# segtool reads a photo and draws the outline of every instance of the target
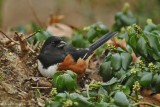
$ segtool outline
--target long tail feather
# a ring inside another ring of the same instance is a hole
[[[106,34],[99,39],[95,42],[92,44],[91,45],[88,49],[90,50],[88,52],[84,57],[85,60],[91,53],[92,55],[92,52],[98,48],[106,42],[118,32],[110,32]]]

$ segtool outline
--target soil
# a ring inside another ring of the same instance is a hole
[[[44,99],[48,99],[47,98],[51,89],[51,83],[46,79],[48,78],[41,77],[39,73],[38,73],[36,61],[36,55],[31,53],[27,53],[25,57],[21,58],[21,55],[17,45],[9,49],[5,48],[4,46],[0,45],[0,90],[0,106],[3,107],[10,106],[14,107],[21,106],[34,106],[32,107],[40,106],[44,106],[45,102]]]

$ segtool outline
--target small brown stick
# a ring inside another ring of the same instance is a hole
[[[32,53],[36,53],[35,52],[32,48],[28,46],[28,48]]]
[[[20,44],[14,40],[6,35],[1,29],[0,32],[12,42],[17,43],[15,44]]]
[[[51,87],[30,87],[33,89],[49,89],[53,87]]]
[[[25,55],[26,51],[28,51],[28,48],[31,52],[35,53],[34,50],[29,47],[28,44],[27,40],[24,38],[22,34],[21,33],[21,37],[16,31],[15,34],[16,35],[18,40],[20,43],[22,54],[23,55]]]
[[[28,39],[36,34],[40,32],[40,30],[38,30],[38,31],[31,34],[27,37],[24,39]]]

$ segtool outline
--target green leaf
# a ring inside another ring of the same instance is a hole
[[[147,25],[144,27],[144,31],[151,31],[155,29],[156,27],[156,25],[152,23],[152,24]]]
[[[153,74],[152,73],[148,73],[146,74],[141,78],[140,83],[141,85],[146,87],[150,85],[152,80]]]
[[[76,89],[77,87],[77,79],[72,78],[71,75],[70,75],[66,73],[62,75],[59,75],[56,79],[54,83],[55,83],[55,88],[56,86],[57,90],[61,92],[62,91],[72,91]]]
[[[96,102],[95,107],[109,107],[109,104],[105,102],[99,102],[101,103],[97,103]]]
[[[145,36],[147,37],[148,41],[149,44],[151,48],[153,48],[156,53],[157,54],[159,50],[158,48],[159,44],[158,38],[154,35],[148,32],[145,32]]]
[[[97,32],[94,28],[90,28],[87,34],[88,40],[91,44],[93,41],[97,36]]]
[[[129,43],[132,48],[136,49],[137,43],[137,39],[136,34],[131,34],[133,35],[129,35]]]
[[[100,65],[100,70],[99,73],[101,77],[102,75],[103,80],[106,81],[110,79],[111,79],[112,70],[111,69],[111,62],[109,61],[110,62],[105,62]]]
[[[131,94],[129,93],[131,92],[129,87],[128,86],[123,86],[122,89],[122,91],[127,95]]]
[[[132,60],[132,58],[130,54],[128,53],[121,53],[122,62],[122,66],[124,70],[128,70],[127,69],[129,66]]]
[[[130,76],[125,84],[126,86],[131,87],[133,86],[131,85],[133,85],[135,80],[133,76],[131,76],[131,78]]]
[[[89,103],[88,98],[82,96],[76,93],[74,93],[70,95],[72,101],[79,103],[78,104],[78,105],[74,107],[83,107],[85,104],[85,107],[94,107],[94,106],[90,101]]]
[[[45,105],[45,107],[61,107],[62,106],[62,102],[54,102],[49,105],[50,106]]]
[[[52,77],[52,84],[54,84],[58,76],[62,74],[61,72],[56,72]]]
[[[101,95],[108,95],[108,92],[102,87],[100,87],[98,91],[98,94]]]
[[[67,96],[66,93],[59,93],[59,94],[55,96],[54,100],[57,101],[62,102],[60,101],[66,100]]]
[[[88,47],[89,43],[88,40],[84,39],[84,36],[81,34],[77,33],[76,32],[73,36],[71,43],[74,47],[83,48],[84,48]]]
[[[57,90],[61,92],[61,91],[65,90],[65,82],[63,81],[65,81],[63,77],[63,75],[59,75],[61,76],[58,76],[55,83],[55,88],[56,86]]]
[[[74,79],[77,80],[77,74],[70,70],[68,70],[66,71],[64,72],[68,74]]]
[[[66,87],[68,91],[72,91],[76,89],[77,85],[76,80],[74,80],[69,74],[65,74],[63,75],[65,83],[65,87]]]
[[[146,44],[147,46],[147,43],[145,39],[141,36],[138,41],[137,46],[137,48],[139,52],[140,53],[146,57],[148,56],[147,49]]]
[[[159,73],[157,73],[153,75],[152,83],[155,85],[159,75],[157,74]]]
[[[111,65],[114,71],[115,70],[119,70],[120,69],[122,64],[122,60],[120,54],[118,53],[114,54],[113,54],[111,58]]]
[[[114,84],[117,83],[117,78],[113,77],[112,79],[105,83],[102,83],[102,86],[109,86]]]
[[[129,102],[126,96],[123,92],[117,92],[114,97],[115,103],[117,106],[122,107],[128,107],[129,106]]]
[[[39,32],[36,34],[35,35],[37,41],[45,41],[48,37],[52,36],[49,32],[45,31],[40,31],[42,32]]]

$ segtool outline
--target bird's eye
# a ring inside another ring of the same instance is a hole
[[[51,44],[55,45],[55,42],[51,42]]]

